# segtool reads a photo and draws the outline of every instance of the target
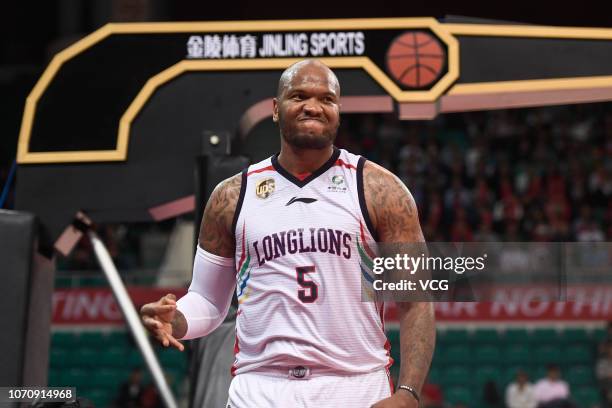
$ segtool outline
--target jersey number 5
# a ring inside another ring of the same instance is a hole
[[[304,289],[298,289],[298,298],[304,303],[312,303],[317,299],[318,295],[318,287],[314,281],[308,280],[306,278],[306,274],[315,272],[315,266],[303,266],[301,267],[296,267],[297,281],[299,285]]]

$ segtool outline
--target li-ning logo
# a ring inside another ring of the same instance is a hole
[[[328,191],[333,192],[346,192],[347,189],[343,175],[335,175],[331,177],[331,184],[332,185],[328,186]]]
[[[293,197],[287,202],[286,206],[288,206],[296,202],[300,202],[308,204],[312,203],[317,201],[317,199],[311,198],[303,198]]]
[[[264,199],[270,196],[273,192],[275,188],[275,181],[272,177],[258,181],[256,184],[256,196],[259,198]]]

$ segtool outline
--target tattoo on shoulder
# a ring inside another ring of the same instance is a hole
[[[364,167],[364,191],[368,212],[381,242],[420,242],[424,241],[418,218],[418,211],[413,198],[406,186],[392,173],[380,166],[368,161]]]
[[[233,233],[231,228],[240,192],[241,184],[241,174],[238,174],[223,181],[215,188],[208,201],[205,208],[199,235],[199,245],[205,250],[216,255],[230,258],[234,256],[235,244]]]

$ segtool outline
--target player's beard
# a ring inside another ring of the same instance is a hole
[[[327,129],[321,132],[317,132],[313,131],[311,132],[299,130],[296,127],[286,123],[281,118],[280,123],[280,130],[281,136],[285,142],[293,147],[300,149],[310,149],[319,150],[327,148],[334,143],[336,136],[338,127],[337,126],[333,129]]]

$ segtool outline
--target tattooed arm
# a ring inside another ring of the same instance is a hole
[[[234,215],[241,188],[241,174],[238,174],[221,182],[215,189],[211,195],[205,209],[200,229],[199,238],[199,245],[206,251],[216,255],[228,258],[233,258],[235,253],[235,248],[234,235],[231,229]]]
[[[219,183],[213,192],[205,208],[199,235],[199,246],[206,251],[215,255],[226,258],[233,258],[235,249],[234,235],[231,229],[241,186],[241,173]],[[175,295],[168,294],[156,302],[144,305],[141,309],[141,316],[144,326],[165,346],[171,345],[183,351],[183,346],[177,339],[185,336],[188,327],[186,317],[177,309]]]
[[[364,167],[364,191],[368,212],[380,242],[400,243],[425,242],[419,222],[418,213],[413,197],[401,181],[394,175],[380,166],[368,161]],[[396,302],[400,324],[401,366],[398,385],[406,385],[412,387],[419,395],[429,369],[435,345],[435,320],[432,303],[427,302]],[[377,403],[374,407],[378,408],[389,407],[417,407],[418,403],[410,393],[404,390],[399,390],[393,396]]]

